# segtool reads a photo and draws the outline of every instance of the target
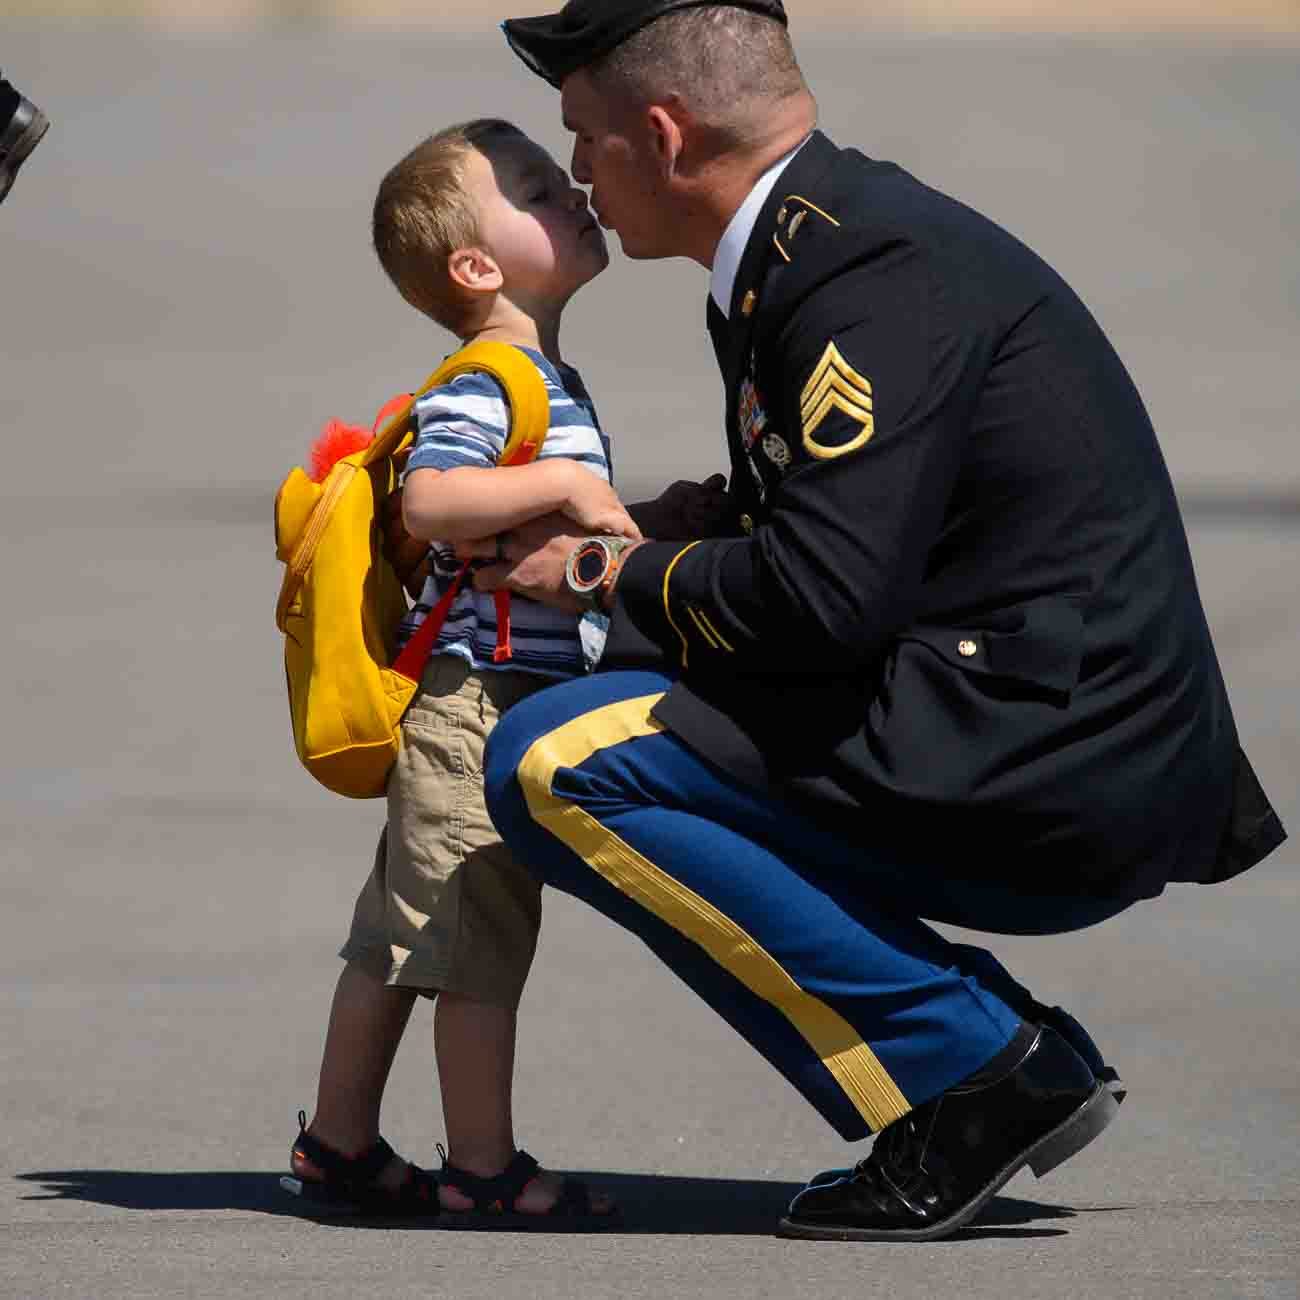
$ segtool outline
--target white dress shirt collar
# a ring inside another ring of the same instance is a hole
[[[710,294],[724,316],[728,318],[735,280],[743,254],[763,205],[786,167],[807,141],[807,137],[799,145],[775,162],[762,175],[732,218],[723,234],[714,256],[710,284]]]

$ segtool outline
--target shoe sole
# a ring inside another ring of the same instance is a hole
[[[1125,1100],[1128,1091],[1126,1085],[1113,1067],[1105,1066],[1096,1076],[1113,1096],[1118,1104]]]
[[[320,1185],[285,1174],[278,1179],[281,1189],[306,1202],[316,1211],[327,1211],[332,1215],[382,1218],[397,1221],[416,1221],[443,1229],[471,1231],[525,1231],[559,1233],[586,1233],[608,1231],[620,1228],[624,1222],[618,1208],[607,1214],[582,1215],[462,1212],[442,1210],[427,1215],[361,1202],[329,1190]]]
[[[1112,1067],[1106,1067],[1096,1077],[1113,1097],[1117,1105],[1122,1103],[1128,1095],[1127,1087]],[[813,1177],[806,1186],[827,1185],[840,1179],[851,1177],[854,1171],[851,1166],[834,1170],[828,1170]]]
[[[49,122],[44,113],[28,101],[22,100],[10,124],[10,130],[17,124],[21,124],[24,117],[28,119],[9,147],[0,156],[0,202],[7,195],[13,184],[20,166],[38,145],[49,127]]]
[[[283,1190],[300,1199],[317,1209],[327,1210],[340,1215],[360,1215],[365,1211],[360,1203],[331,1191],[319,1184],[286,1175],[280,1177],[279,1184]]]
[[[1001,1170],[973,1197],[945,1220],[921,1229],[886,1230],[820,1225],[783,1218],[778,1222],[777,1235],[789,1238],[843,1241],[930,1241],[946,1237],[966,1225],[1013,1176],[1027,1165],[1036,1177],[1042,1177],[1077,1153],[1097,1137],[1118,1114],[1119,1102],[1107,1087],[1099,1082],[1086,1101],[1059,1125],[1037,1141]]]

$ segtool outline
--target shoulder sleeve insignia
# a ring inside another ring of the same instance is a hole
[[[869,380],[851,366],[831,340],[801,393],[801,416],[803,443],[810,456],[820,459],[832,459],[855,450],[866,443],[874,433],[872,386]],[[832,410],[838,410],[861,427],[859,432],[844,443],[829,444],[818,442],[813,435]]]

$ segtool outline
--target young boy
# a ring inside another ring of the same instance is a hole
[[[609,1221],[610,1199],[544,1171],[514,1144],[511,1104],[517,1006],[534,953],[540,919],[540,886],[501,844],[484,808],[480,762],[486,737],[502,710],[546,683],[584,671],[578,619],[516,596],[511,604],[513,659],[497,665],[494,599],[465,587],[456,598],[403,724],[403,748],[388,785],[388,818],[372,872],[358,899],[329,1021],[314,1116],[293,1145],[290,1167],[304,1195],[402,1214],[493,1212],[493,1222],[547,1214]],[[509,423],[504,395],[491,377],[470,373],[418,400],[417,435],[404,475],[401,508],[408,532],[428,551],[430,575],[402,630],[408,637],[456,573],[455,544],[491,537],[545,513],[563,512],[585,532],[641,536],[611,487],[608,444],[578,373],[561,361],[558,326],[564,305],[609,261],[602,233],[581,192],[543,149],[509,123],[488,118],[443,130],[416,148],[383,179],[374,207],[374,244],[384,267],[405,300],[464,340],[496,339],[523,349],[543,375],[551,401],[550,428],[537,461],[521,467],[498,467]],[[399,1158],[379,1135],[379,1107],[395,1051],[417,996],[435,997],[435,1048],[449,1148],[438,1179]],[[683,501],[679,484],[651,509]]]

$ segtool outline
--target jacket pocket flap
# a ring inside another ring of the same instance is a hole
[[[1082,652],[1083,614],[1079,604],[1069,597],[1057,596],[1035,600],[988,621],[995,627],[948,627],[918,626],[903,633],[903,639],[919,641],[965,672],[1026,682],[1068,695],[1077,683]]]

